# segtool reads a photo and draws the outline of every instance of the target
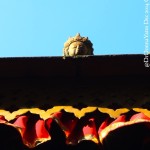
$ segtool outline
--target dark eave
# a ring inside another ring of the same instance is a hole
[[[84,57],[73,58],[69,57],[64,59],[63,57],[24,57],[4,58],[0,58],[0,78],[11,78],[16,77],[14,78],[39,77],[52,77],[59,78],[66,77],[64,78],[85,77],[91,77],[116,76],[133,75],[131,76],[138,75],[150,75],[150,69],[145,67],[144,64],[143,59],[144,61],[144,55],[140,54],[133,54],[131,55],[111,55],[89,56],[82,56]]]

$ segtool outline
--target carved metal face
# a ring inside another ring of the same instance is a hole
[[[93,47],[92,49],[93,44],[91,42],[88,38],[89,37],[81,37],[79,33],[77,35],[73,37],[69,37],[69,39],[64,43],[63,54],[65,56],[71,56],[86,55],[93,55]]]
[[[75,41],[77,42],[73,42],[72,45],[71,43],[68,50],[69,56],[83,55],[87,55],[88,49],[84,43],[79,41]]]

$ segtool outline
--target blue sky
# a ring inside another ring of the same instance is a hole
[[[73,36],[79,33],[83,36],[87,36],[92,41],[95,55],[116,54],[143,54],[144,48],[144,0],[78,0],[74,1],[68,0],[0,0],[0,57],[13,57],[46,56],[62,56],[62,51],[64,42],[68,39],[69,36]]]

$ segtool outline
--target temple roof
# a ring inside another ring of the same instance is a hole
[[[62,57],[26,57],[0,58],[0,68],[1,72],[0,77],[12,77],[56,77],[60,78],[67,77],[65,78],[84,77],[94,77],[113,76],[134,75],[149,75],[150,73],[149,68],[144,67],[144,55],[140,54],[133,54],[131,55],[112,55],[82,56],[77,58],[69,57],[64,58]]]
[[[95,56],[67,57],[26,57],[4,58],[0,58],[0,116],[0,129],[1,133],[0,138],[0,147],[9,149],[17,147],[19,150],[31,148],[38,149],[42,149],[51,147],[51,149],[97,149],[104,150],[117,149],[137,149],[141,146],[148,147],[150,146],[150,138],[148,133],[150,132],[150,98],[149,89],[150,91],[149,80],[150,70],[144,66],[144,55],[107,55]],[[7,135],[8,131],[10,132],[12,136]]]

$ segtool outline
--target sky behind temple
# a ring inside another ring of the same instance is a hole
[[[144,50],[144,0],[78,0],[74,1],[68,0],[0,0],[0,57],[18,57],[22,56],[26,57],[31,56],[62,56],[62,51],[64,42],[68,39],[69,36],[74,36],[79,33],[83,36],[87,36],[92,41],[95,55],[116,54],[143,54]]]

